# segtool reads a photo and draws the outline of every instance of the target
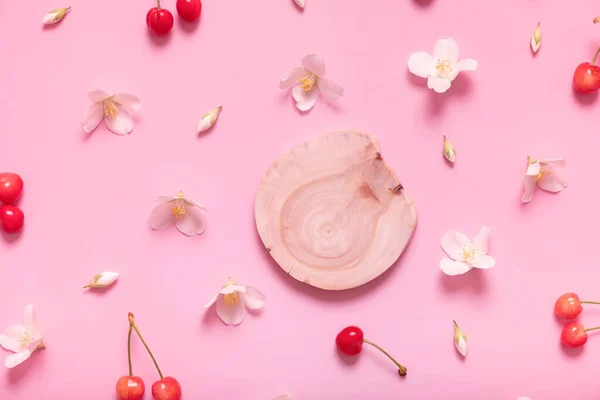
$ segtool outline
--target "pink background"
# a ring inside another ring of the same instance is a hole
[[[599,106],[596,96],[578,98],[571,89],[572,72],[581,61],[590,60],[600,40],[600,28],[591,22],[598,11],[597,1],[531,0],[434,0],[425,4],[409,1],[308,0],[303,14],[288,0],[206,0],[198,27],[183,26],[179,19],[165,44],[148,35],[144,18],[153,1],[6,1],[0,4],[1,170],[19,172],[25,180],[25,193],[20,203],[26,215],[26,228],[18,239],[0,239],[0,328],[20,322],[25,304],[35,303],[48,347],[16,369],[0,371],[1,399],[113,399],[116,380],[126,373],[127,311],[133,311],[164,372],[181,381],[185,399],[268,399],[290,390],[299,399],[513,399],[526,395],[535,400],[599,398],[598,361],[600,354],[600,335],[592,334],[583,351],[565,352],[559,344],[560,325],[551,312],[559,294],[571,290],[590,300],[600,300],[598,254],[598,202]],[[399,263],[380,278],[358,289],[339,293],[321,291],[293,281],[272,262],[260,244],[253,221],[253,196],[263,173],[279,154],[310,138],[343,128],[370,132],[380,140],[382,152],[416,202],[420,220],[414,238]],[[460,75],[448,93],[438,96],[406,72],[406,62],[411,51],[431,51],[437,37],[455,36],[463,56],[479,60],[478,71]],[[305,116],[295,110],[290,94],[278,91],[278,82],[311,51],[324,57],[330,77],[346,89],[345,97],[333,108],[321,101]],[[138,94],[144,103],[132,135],[117,137],[102,127],[87,137],[78,125],[88,103],[86,92],[95,88]],[[483,223],[492,226],[490,254],[498,260],[496,268],[448,278],[439,271],[440,239],[448,229],[474,235]],[[181,189],[209,209],[206,234],[188,239],[173,229],[152,233],[145,224],[155,196],[172,194]],[[227,327],[202,306],[229,277],[262,290],[268,296],[265,308],[236,327]],[[567,158],[571,185],[559,195],[537,192],[531,204],[522,207],[519,201],[526,156]],[[347,324],[360,324],[368,338],[385,347],[409,368],[409,376],[402,380],[385,357],[369,347],[352,364],[340,359],[334,347],[335,334]],[[102,269],[121,272],[118,284],[104,292],[87,292],[80,287]],[[139,342],[134,342],[134,372],[144,378],[148,390],[158,374]],[[219,104],[225,106],[215,129],[199,138],[194,130],[200,116]],[[469,337],[470,354],[463,361],[452,343],[452,319],[457,319]],[[69,5],[74,8],[60,25],[43,31],[39,22],[49,9]],[[458,162],[450,169],[441,156],[443,133],[457,148]],[[538,20],[542,22],[543,44],[536,58],[529,53],[529,39]],[[600,307],[586,306],[582,319],[586,326],[600,325]],[[163,0],[163,6],[175,12],[175,0]]]

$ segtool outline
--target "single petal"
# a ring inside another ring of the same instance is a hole
[[[459,51],[458,46],[456,42],[453,38],[445,37],[440,37],[436,42],[433,52],[433,58],[434,62],[441,61],[449,61],[453,66],[456,65],[459,59]]]
[[[126,110],[122,107],[118,107],[119,111],[113,118],[105,118],[105,122],[109,130],[118,135],[124,135],[131,132],[133,128],[133,120]]]
[[[491,268],[495,266],[495,259],[490,256],[486,255],[482,255],[478,257],[477,258],[473,264],[475,268],[483,269],[487,269]]]
[[[237,304],[231,304],[227,305],[224,299],[220,299],[216,303],[216,310],[217,314],[225,324],[230,325],[239,325],[242,321],[244,317],[245,310],[244,299],[241,295]]]
[[[320,78],[318,81],[318,87],[322,96],[326,101],[331,102],[335,101],[342,97],[344,93],[344,89],[332,81],[326,78]]]
[[[87,95],[90,100],[95,103],[103,102],[105,100],[112,96],[111,95],[101,90],[96,90],[92,91],[89,91]]]
[[[317,86],[313,86],[310,90],[306,91],[300,86],[295,86],[292,90],[292,97],[297,101],[296,107],[301,111],[307,111],[311,109],[314,105],[318,99],[319,95],[319,90]]]
[[[113,96],[113,100],[117,103],[121,105],[132,112],[138,112],[141,107],[141,100],[136,96],[129,94],[121,93],[117,93]]]
[[[8,356],[5,360],[5,366],[8,368],[13,368],[25,361],[31,356],[32,352],[28,350],[25,351],[16,353],[15,353]]]
[[[218,293],[213,296],[213,297],[209,302],[205,304],[204,308],[210,308],[219,298],[223,296],[221,293]]]
[[[18,352],[22,350],[22,348],[19,342],[13,337],[4,334],[0,334],[0,346],[1,346],[7,350],[14,352]]]
[[[309,54],[303,58],[302,62],[302,66],[306,69],[314,73],[319,77],[325,77],[326,71],[324,60],[319,56],[315,54]]]
[[[534,177],[535,176],[541,171],[541,167],[540,162],[536,161],[534,161],[529,158],[528,161],[527,169],[525,175]]]
[[[219,293],[225,295],[235,293],[235,292],[240,293],[245,293],[247,288],[245,285],[240,285],[232,283],[231,284],[231,280],[229,277],[228,283],[222,287],[222,288]]]
[[[537,181],[537,185],[542,189],[546,191],[556,193],[562,191],[566,187],[566,183],[556,174],[552,172],[545,169],[544,171],[544,175]]]
[[[103,288],[107,287],[111,285],[115,282],[119,275],[119,273],[107,271],[108,272],[103,272],[98,274],[94,276],[91,280],[84,288]]]
[[[164,203],[172,201],[177,199],[177,197],[175,196],[158,196],[155,200],[160,203]]]
[[[434,74],[435,65],[431,55],[425,52],[418,52],[411,54],[408,60],[408,67],[410,72],[420,77],[425,78],[429,76]]]
[[[469,271],[472,267],[465,263],[444,258],[440,262],[440,268],[445,274],[453,276],[456,275],[460,275],[465,273]]]
[[[170,225],[174,221],[173,209],[172,204],[169,202],[158,204],[155,208],[154,208],[149,218],[148,222],[152,229],[158,230],[163,229]]]
[[[488,250],[488,240],[489,234],[491,229],[487,226],[483,226],[473,240],[472,244],[474,248],[480,251],[483,255],[487,254]]]
[[[540,160],[539,163],[543,164],[547,164],[559,167],[564,167],[566,166],[566,162],[564,159],[560,159],[556,158],[558,159],[548,159]]]
[[[28,332],[35,338],[41,337],[41,330],[34,307],[31,303],[25,307],[24,316],[24,325]]]
[[[436,76],[429,76],[428,79],[427,83],[428,87],[438,93],[443,93],[447,91],[451,86],[451,82],[449,79],[445,78],[440,78]]]
[[[526,203],[530,202],[532,198],[535,191],[536,186],[536,182],[534,177],[532,176],[526,176],[524,179],[524,184],[525,190],[521,198],[521,202]]]
[[[102,120],[104,116],[104,112],[102,103],[95,103],[91,105],[86,109],[81,125],[86,133],[92,132],[99,125]]]
[[[246,290],[242,297],[243,297],[247,308],[254,310],[259,309],[263,307],[265,302],[265,295],[253,287],[249,286],[246,286]]]
[[[476,60],[472,59],[466,59],[458,61],[454,66],[453,65],[452,71],[449,76],[449,81],[453,81],[459,73],[459,72],[464,71],[473,71],[477,69],[478,63]]]
[[[184,198],[184,202],[193,207],[197,207],[205,211],[208,210],[204,206],[196,202],[191,199],[187,198]]]
[[[441,240],[441,245],[442,249],[446,252],[449,257],[454,260],[462,260],[462,256],[465,246],[471,245],[470,240],[463,234],[458,232],[450,231],[445,234]]]
[[[190,236],[199,235],[203,233],[205,227],[202,214],[200,210],[196,207],[187,207],[184,215],[175,219],[175,224],[178,230],[185,235]]]
[[[296,85],[301,78],[308,74],[308,71],[301,67],[298,67],[293,69],[287,78],[281,80],[280,83],[280,89],[288,89]]]
[[[295,3],[299,8],[304,9],[305,5],[305,0],[294,0]]]
[[[467,343],[461,335],[456,343],[455,341],[455,346],[456,348],[463,357],[466,357],[467,355],[468,350]]]

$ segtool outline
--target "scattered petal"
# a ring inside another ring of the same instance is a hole
[[[204,307],[209,308],[215,303],[216,312],[220,319],[227,325],[238,325],[243,321],[246,308],[253,310],[262,308],[264,304],[265,295],[253,287],[235,284],[230,277],[221,289]]]
[[[456,152],[453,146],[447,139],[445,135],[444,134],[443,152],[444,156],[450,163],[454,163],[456,160]]]
[[[67,7],[65,8],[61,8],[55,9],[51,11],[45,15],[42,21],[43,24],[47,25],[54,24],[62,20],[66,14],[70,11],[71,7]]]
[[[458,325],[455,320],[454,323],[454,340],[455,346],[456,348],[463,357],[466,357],[468,351],[467,340],[466,334],[464,332]]]
[[[538,22],[536,29],[535,29],[531,39],[531,47],[534,54],[538,51],[541,45],[541,32],[540,23]]]
[[[295,3],[299,8],[304,9],[305,5],[305,0],[294,0]]]
[[[209,129],[214,125],[217,120],[220,113],[223,107],[222,106],[218,106],[207,113],[202,117],[198,125],[197,132],[200,133]]]
[[[118,273],[114,272],[102,272],[93,277],[92,280],[83,288],[103,288],[107,287],[111,285],[115,282],[119,275]]]

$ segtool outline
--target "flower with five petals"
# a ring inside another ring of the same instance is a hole
[[[488,249],[488,240],[490,228],[483,226],[472,242],[463,234],[458,232],[449,232],[445,234],[441,241],[441,246],[450,258],[445,258],[440,261],[440,268],[446,275],[459,275],[467,272],[474,268],[487,269],[495,266],[495,261],[491,256],[487,255]]]
[[[208,308],[216,303],[216,313],[226,325],[239,325],[243,320],[246,308],[253,310],[261,309],[264,305],[265,299],[265,295],[253,287],[243,285],[239,285],[233,282],[229,277],[228,280],[218,293],[204,306]]]
[[[325,77],[326,71],[325,64],[322,58],[314,54],[306,55],[302,60],[302,67],[294,68],[287,78],[280,81],[280,89],[287,89],[292,88],[292,95],[296,102],[296,107],[301,111],[309,111],[314,105],[321,94],[325,100],[332,102],[342,97],[344,89]]]
[[[459,61],[459,51],[457,43],[453,38],[443,37],[437,40],[433,50],[433,56],[425,52],[417,52],[410,55],[408,62],[408,67],[410,72],[422,78],[427,78],[427,87],[438,93],[444,93],[451,87],[451,83],[461,71],[466,71],[475,70],[478,64],[476,60],[472,59],[464,59]]]
[[[25,309],[23,325],[13,325],[6,329],[0,336],[0,346],[14,353],[8,356],[5,360],[5,367],[12,368],[27,360],[35,350],[45,348],[42,338],[42,334],[35,312],[33,305],[27,305]]]
[[[81,124],[85,132],[88,133],[96,129],[100,122],[104,119],[105,123],[109,130],[118,135],[124,135],[131,132],[133,128],[133,120],[131,114],[137,112],[141,106],[141,102],[139,98],[130,94],[118,93],[111,95],[101,90],[95,90],[88,93],[88,97],[93,103],[85,112],[83,120]]]

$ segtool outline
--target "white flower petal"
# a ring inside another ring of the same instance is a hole
[[[219,299],[216,303],[216,312],[223,322],[228,325],[239,325],[243,320],[245,311],[245,307],[244,300],[243,296],[239,296],[237,304],[226,304],[224,299]]]
[[[222,106],[218,106],[207,113],[202,117],[198,125],[197,132],[200,133],[209,129],[214,125],[217,120],[220,113],[223,107]]]
[[[531,47],[534,54],[538,51],[541,45],[541,40],[540,42],[536,42],[535,38],[533,36],[531,39]]]
[[[447,275],[455,276],[456,275],[460,275],[465,273],[469,271],[472,267],[465,263],[444,258],[440,262],[440,269]]]
[[[481,252],[484,256],[488,251],[488,240],[491,229],[487,226],[483,226],[473,240],[472,244],[474,248]]]
[[[429,76],[435,74],[435,64],[432,58],[428,53],[424,52],[417,52],[412,54],[411,54],[408,60],[408,67],[410,72],[420,77],[425,78]]]
[[[458,342],[459,343],[455,343],[457,349],[463,357],[466,357],[468,351],[467,342],[461,337]]]
[[[427,83],[428,87],[438,93],[443,93],[447,91],[451,86],[451,82],[449,79],[445,78],[440,78],[436,76],[429,76],[428,79]]]
[[[541,166],[540,162],[532,160],[528,157],[528,162],[527,169],[525,175],[528,176],[536,176],[541,170]]]
[[[0,346],[1,346],[7,350],[14,352],[18,352],[22,350],[22,348],[19,342],[14,338],[4,334],[0,334]]]
[[[342,97],[344,93],[344,89],[332,81],[326,78],[320,78],[318,81],[318,87],[322,96],[326,101],[331,102],[335,101]]]
[[[297,101],[296,107],[301,111],[307,111],[311,109],[319,98],[319,90],[317,84],[310,89],[311,90],[306,91],[300,86],[295,86],[292,90],[292,97]]]
[[[471,241],[463,234],[458,232],[450,231],[445,234],[441,240],[441,247],[451,259],[456,260],[462,260],[462,254],[464,249],[466,245],[471,245]]]
[[[130,133],[133,129],[133,120],[126,109],[122,107],[119,107],[119,112],[112,118],[107,117],[104,119],[107,126],[110,131],[118,135],[124,135]]]
[[[141,100],[136,96],[131,94],[121,93],[116,93],[113,97],[114,101],[127,109],[132,112],[138,112],[141,107]]]
[[[28,350],[25,351],[16,353],[15,353],[8,356],[5,360],[5,366],[8,368],[13,368],[25,361],[31,356],[32,352]]]
[[[452,71],[449,76],[448,79],[452,82],[461,71],[475,71],[478,65],[477,61],[473,59],[465,59],[457,62],[453,67]]]
[[[456,348],[463,357],[466,357],[468,351],[467,340],[466,334],[464,332],[458,325],[455,320],[454,322],[454,340],[455,346]]]
[[[521,202],[526,203],[530,202],[532,198],[535,191],[536,185],[537,187],[536,182],[534,177],[532,176],[525,176],[524,181],[525,190],[521,198]]]
[[[297,67],[292,70],[288,77],[281,80],[280,83],[280,89],[288,89],[296,85],[300,79],[309,73],[306,69],[301,67]]]
[[[215,294],[211,300],[207,303],[205,304],[204,308],[210,308],[219,298],[220,297],[224,296],[219,292],[220,293]]]
[[[31,336],[35,339],[41,338],[41,328],[33,305],[31,303],[25,307],[24,314],[24,323],[25,329],[29,332]]]
[[[488,255],[480,255],[482,256],[478,256],[473,264],[474,267],[480,269],[487,269],[491,268],[495,266],[495,259]]]
[[[262,308],[264,305],[266,296],[255,288],[250,286],[246,286],[246,290],[243,295],[245,303],[247,308],[254,310]]]
[[[548,159],[540,160],[539,163],[544,164],[548,164],[559,167],[565,167],[566,165],[566,160],[558,158],[556,159]]]
[[[456,42],[453,38],[447,37],[441,37],[436,41],[433,52],[433,58],[434,62],[441,61],[448,61],[454,66],[458,62],[459,58],[459,51],[458,46]]]
[[[315,54],[310,54],[305,56],[302,60],[302,66],[306,69],[314,73],[319,77],[325,77],[326,71],[324,60],[319,56]]]
[[[90,100],[95,103],[103,102],[105,100],[112,96],[111,95],[101,90],[96,90],[92,91],[89,91],[87,95]]]
[[[71,8],[72,7],[68,7],[66,8],[61,8],[55,9],[46,14],[43,18],[42,23],[46,25],[54,24],[58,22],[63,19],[63,18]]]
[[[96,129],[102,120],[104,116],[104,112],[102,103],[94,103],[89,106],[86,110],[81,124],[85,132],[89,133]]]
[[[108,272],[103,272],[96,275],[91,280],[84,288],[103,288],[107,287],[111,285],[115,282],[119,275],[118,273],[114,272],[106,271]]]
[[[294,0],[295,3],[299,8],[304,9],[305,5],[305,0]]]

